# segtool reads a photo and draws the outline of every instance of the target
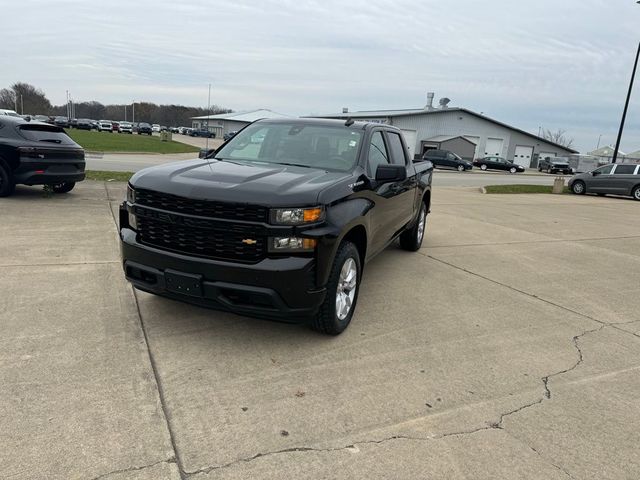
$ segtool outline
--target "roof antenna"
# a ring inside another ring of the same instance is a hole
[[[349,127],[353,125],[355,123],[353,119],[350,117],[348,117],[345,123],[345,126]]]

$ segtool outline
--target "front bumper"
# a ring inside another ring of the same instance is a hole
[[[246,315],[279,320],[291,323],[303,323],[318,310],[325,297],[325,288],[315,288],[315,259],[302,257],[268,258],[254,264],[242,264],[189,256],[162,250],[139,243],[132,228],[120,228],[122,262],[127,280],[140,290],[177,300],[202,306]]]

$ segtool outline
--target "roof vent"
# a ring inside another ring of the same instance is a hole
[[[342,113],[348,113],[349,109],[347,107],[343,107],[342,109]]]
[[[446,109],[448,108],[448,104],[452,101],[449,98],[445,97],[444,97],[439,100],[439,104],[441,109]]]
[[[428,92],[427,95],[427,103],[425,106],[425,110],[432,110],[433,108],[433,102],[435,94],[434,92]]]

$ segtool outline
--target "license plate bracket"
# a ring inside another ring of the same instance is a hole
[[[166,289],[171,292],[196,297],[203,297],[202,288],[202,275],[190,274],[169,270],[165,270],[164,275]]]

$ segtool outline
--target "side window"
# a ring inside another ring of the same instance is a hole
[[[369,176],[374,177],[378,166],[389,164],[389,157],[381,131],[378,131],[373,134],[369,148],[368,163],[368,170]]]
[[[456,160],[455,154],[454,156],[452,153],[448,153],[447,155],[447,159],[450,160]]]
[[[613,164],[610,164],[595,170],[600,174],[602,175],[606,175],[610,174],[614,166]]]
[[[388,137],[392,163],[398,165],[406,165],[405,151],[399,134],[392,132],[387,132],[387,137]]]
[[[614,175],[633,175],[636,169],[636,165],[617,165],[615,171],[614,170]]]

